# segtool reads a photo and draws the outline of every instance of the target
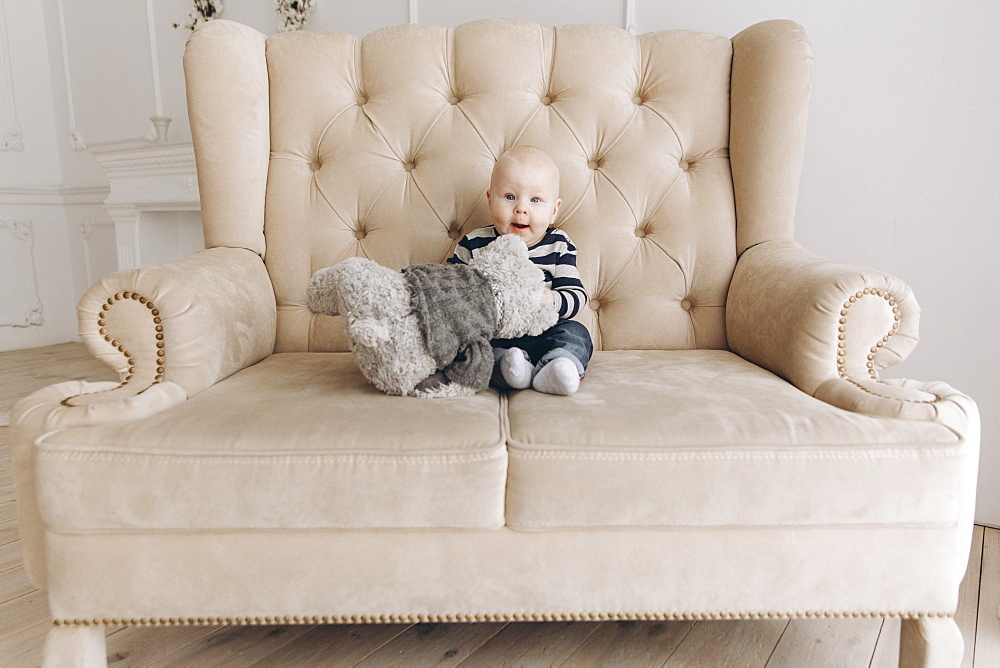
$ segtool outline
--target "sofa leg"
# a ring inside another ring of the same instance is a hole
[[[104,626],[94,625],[90,626],[56,626],[48,633],[44,647],[43,668],[67,667],[78,668],[106,668],[107,664],[105,630]]]
[[[949,668],[961,666],[964,650],[964,642],[959,627],[953,618],[902,619],[900,647],[900,660],[899,664],[901,668]]]

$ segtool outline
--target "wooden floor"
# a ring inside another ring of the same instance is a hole
[[[665,622],[523,623],[348,625],[274,627],[185,627],[163,628],[117,627],[108,629],[107,646],[110,665],[146,666],[153,665],[204,666],[230,665],[299,666],[311,665],[414,666],[420,665],[519,666],[895,666],[898,658],[899,619],[878,619]],[[18,516],[11,467],[10,428],[0,426],[0,666],[40,666],[42,643],[51,624],[46,598],[27,578],[20,553]],[[965,666],[1000,668],[1000,530],[977,526],[957,617],[966,641]],[[0,425],[18,399],[48,384],[71,379],[116,380],[111,372],[85,354],[79,343],[0,354]]]

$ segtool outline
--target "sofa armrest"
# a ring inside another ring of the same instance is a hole
[[[33,443],[47,433],[59,429],[137,419],[159,413],[272,353],[276,322],[274,293],[262,259],[255,253],[244,249],[214,248],[177,261],[116,273],[102,278],[84,294],[78,305],[81,338],[91,353],[121,374],[121,383],[72,381],[47,386],[17,403],[12,417],[14,466],[26,567],[38,587],[45,589],[43,530],[35,493]]]
[[[261,257],[243,248],[220,248],[207,249],[185,259],[112,274],[99,280],[79,301],[78,312],[81,338],[92,354],[122,374],[126,382],[145,387],[169,380],[182,388],[189,397],[265,357],[273,351],[276,323],[275,295]]]
[[[776,240],[755,245],[744,252],[736,266],[727,302],[727,333],[731,351],[779,375],[814,397],[844,409],[878,416],[942,421],[964,432],[970,400],[943,383],[926,383],[879,379],[879,371],[900,362],[917,346],[919,307],[908,284],[883,272],[823,260],[810,254],[792,240]]]
[[[83,296],[78,305],[80,336],[90,353],[120,374],[121,383],[90,383],[75,381],[51,386],[29,396],[19,404],[14,418],[33,423],[29,431],[37,436],[52,429],[142,418],[174,405],[272,353],[276,320],[273,290],[261,257],[245,249],[213,248],[181,260],[111,274],[99,280]]]

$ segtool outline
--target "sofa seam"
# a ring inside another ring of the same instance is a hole
[[[964,456],[962,448],[951,445],[946,446],[949,452],[941,452],[937,450],[924,450],[914,447],[904,449],[886,448],[884,452],[876,452],[869,450],[862,452],[839,451],[833,452],[819,450],[807,452],[796,451],[742,452],[715,453],[711,452],[654,452],[650,451],[628,452],[584,452],[572,450],[543,450],[534,448],[556,447],[560,446],[535,446],[530,448],[513,440],[508,440],[508,456],[526,459],[575,459],[587,461],[669,461],[728,460],[735,461],[758,460],[865,460],[882,459],[887,460],[958,459]]]
[[[420,455],[366,454],[362,453],[350,454],[319,453],[313,454],[259,454],[210,453],[195,455],[190,454],[176,455],[162,452],[140,453],[125,451],[95,451],[52,449],[48,446],[38,446],[38,458],[51,461],[65,460],[74,461],[83,461],[87,460],[145,461],[203,462],[210,460],[232,464],[257,464],[263,461],[290,461],[294,463],[340,463],[363,462],[381,464],[433,462],[450,463],[480,463],[505,458],[507,450],[500,444],[488,452],[471,454],[436,454]]]

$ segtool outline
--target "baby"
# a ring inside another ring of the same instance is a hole
[[[517,146],[502,154],[494,167],[489,188],[486,193],[493,225],[475,230],[461,240],[449,262],[465,264],[500,235],[516,233],[529,247],[529,258],[544,271],[546,282],[545,298],[558,307],[559,320],[556,325],[537,336],[492,340],[495,368],[492,384],[505,389],[523,389],[529,387],[548,394],[571,395],[578,389],[593,351],[593,345],[588,331],[581,323],[571,320],[588,300],[576,266],[576,248],[566,234],[552,225],[562,202],[559,198],[559,172],[556,163],[547,153],[533,146]]]

